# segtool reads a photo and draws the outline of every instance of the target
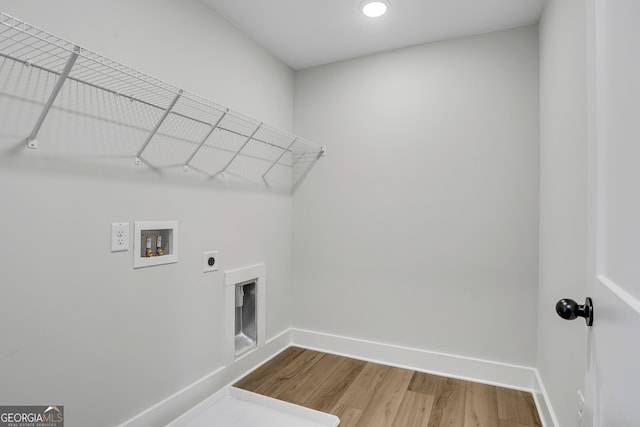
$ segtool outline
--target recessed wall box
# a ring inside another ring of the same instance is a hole
[[[258,264],[235,270],[225,271],[224,276],[224,295],[226,308],[225,312],[226,324],[225,330],[226,364],[230,365],[240,358],[244,357],[254,350],[263,346],[266,342],[265,338],[266,278],[266,269],[264,264]]]
[[[219,267],[218,251],[205,251],[203,258],[203,272],[218,271]]]
[[[134,223],[134,268],[138,268],[178,262],[178,225],[177,221],[138,221]]]
[[[235,354],[236,358],[249,351],[257,347],[257,320],[256,281],[251,280],[247,282],[235,285],[235,325],[234,329],[235,349]]]

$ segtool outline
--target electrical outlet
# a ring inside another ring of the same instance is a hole
[[[578,408],[581,412],[584,407],[585,399],[581,391],[579,390],[577,391],[578,403]]]
[[[578,426],[582,425],[583,413],[584,405],[585,401],[584,396],[580,390],[577,391],[578,403],[578,409],[576,417],[576,421]]]
[[[218,271],[219,268],[218,251],[206,251],[203,255],[203,272]]]
[[[111,252],[128,251],[129,247],[129,223],[111,223]]]

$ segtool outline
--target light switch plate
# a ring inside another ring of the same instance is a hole
[[[128,251],[129,247],[129,223],[111,223],[111,252]]]
[[[218,271],[219,268],[218,251],[206,251],[203,255],[203,272]]]

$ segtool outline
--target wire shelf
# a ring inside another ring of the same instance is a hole
[[[88,156],[115,159],[130,158],[137,165],[145,164],[155,170],[172,169],[200,173],[210,178],[234,178],[241,181],[295,189],[326,150],[305,139],[255,120],[202,97],[135,70],[8,15],[0,12],[0,126],[4,135],[22,135],[28,148],[39,148],[38,139],[56,140],[56,149],[46,145],[49,152],[76,157]]]

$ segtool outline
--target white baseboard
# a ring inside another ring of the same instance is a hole
[[[543,427],[556,427],[560,425],[558,421],[541,378],[538,371],[536,369],[533,395]]]
[[[297,329],[292,329],[292,344],[298,346],[403,368],[482,383],[533,392],[534,388],[535,374],[534,368],[460,356],[386,344],[316,332]]]
[[[172,421],[199,403],[218,391],[232,384],[245,375],[272,358],[285,349],[290,346],[290,330],[287,330],[266,342],[264,346],[244,355],[229,366],[222,367],[216,370],[145,410],[139,414],[121,423],[118,427],[141,427],[165,425]]]
[[[140,427],[165,425],[181,415],[216,392],[234,383],[240,378],[266,362],[291,345],[402,368],[515,389],[532,392],[544,427],[559,426],[540,377],[534,368],[467,357],[386,344],[346,337],[292,328],[283,332],[269,341],[265,345],[235,361],[232,365],[220,368],[200,379],[119,425],[119,427]]]

